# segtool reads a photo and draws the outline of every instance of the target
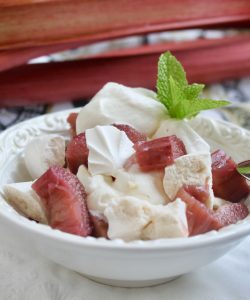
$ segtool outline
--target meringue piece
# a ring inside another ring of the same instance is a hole
[[[94,127],[97,125],[105,125],[115,123],[121,123],[130,125],[140,132],[150,136],[155,132],[158,127],[161,120],[166,113],[166,109],[163,104],[156,100],[156,97],[154,92],[145,89],[137,88],[132,88],[126,87],[120,84],[110,82],[106,84],[80,112],[76,121],[76,128],[77,134],[83,132],[87,129]]]
[[[153,207],[151,214],[151,222],[143,229],[142,234],[142,239],[146,239],[151,240],[162,238],[185,237],[189,235],[187,219],[186,214],[186,205],[181,199],[177,198],[176,200],[162,207],[158,205]]]
[[[102,217],[104,210],[110,203],[112,198],[116,198],[120,196],[120,194],[116,190],[111,187],[113,182],[112,177],[108,176],[100,175],[91,176],[86,167],[82,165],[79,167],[77,175],[78,178],[83,185],[86,191],[87,195],[87,204],[88,208],[92,214],[97,216]]]
[[[158,138],[171,135],[175,135],[182,140],[185,146],[186,150],[188,154],[195,153],[201,153],[210,152],[210,147],[208,143],[200,136],[193,130],[186,120],[166,119],[168,120],[163,121],[158,129],[154,135],[153,138]]]
[[[125,196],[120,198],[113,202],[104,210],[104,214],[108,221],[108,238],[113,239],[119,238],[128,241],[137,240],[141,239],[142,231],[144,227],[150,223],[150,207],[148,203],[144,201],[139,200],[134,197]]]
[[[65,162],[65,141],[63,137],[55,135],[47,135],[32,139],[26,146],[24,150],[24,159],[26,167],[32,178],[32,179],[36,179],[40,177],[44,173],[52,166],[55,165],[64,166]]]
[[[88,169],[91,175],[103,174],[108,175],[114,175],[118,168],[122,168],[124,164],[127,160],[135,151],[133,147],[133,144],[127,136],[125,132],[121,131],[113,126],[98,126],[86,130],[86,140],[87,146],[89,150],[88,161]]]
[[[185,208],[186,208],[185,203],[179,199],[174,202],[164,206],[162,205],[153,205],[145,201],[140,200],[134,197],[126,196],[111,202],[109,206],[103,211],[108,221],[108,238],[113,239],[119,238],[127,241],[131,241],[141,239],[156,239],[160,238],[186,236],[188,235],[188,229]]]
[[[190,154],[182,156],[176,159],[174,164],[170,165],[165,168],[165,175],[163,179],[163,183],[164,189],[166,193],[171,200],[175,199],[175,197],[178,191],[184,184],[189,185],[208,185],[209,191],[210,196],[207,203],[206,202],[207,207],[212,208],[213,206],[213,201],[214,197],[212,187],[211,159],[210,153],[200,153],[198,154]]]
[[[33,182],[22,182],[16,183],[6,184],[3,188],[6,199],[10,204],[12,206],[18,211],[27,217],[34,220],[38,221],[39,223],[48,224],[48,222],[44,212],[42,204],[39,197],[31,187]]]
[[[139,199],[147,201],[153,204],[165,204],[170,201],[165,192],[163,186],[163,181],[164,171],[146,172],[141,172],[136,164],[134,165],[127,171],[123,169],[117,170],[115,176],[115,180],[113,184],[114,189],[115,189],[124,195],[133,196]]]

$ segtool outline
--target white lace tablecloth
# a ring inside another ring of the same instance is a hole
[[[184,275],[173,281],[162,285],[148,288],[131,288],[131,289],[111,287],[96,283],[72,271],[66,269],[44,258],[30,248],[29,245],[23,245],[19,242],[23,237],[16,237],[0,224],[0,235],[1,239],[0,252],[0,300],[79,300],[126,300],[151,300],[155,299],[186,300],[246,300],[250,299],[250,237],[247,238],[236,248],[217,261],[194,272]]]

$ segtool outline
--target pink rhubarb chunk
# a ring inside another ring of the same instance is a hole
[[[75,113],[73,112],[72,114],[71,112],[67,118],[67,122],[69,123],[71,130],[72,136],[75,136],[76,134],[76,121],[78,114],[79,113]]]
[[[74,136],[70,142],[69,143],[66,150],[66,160],[68,168],[70,169],[72,173],[76,174],[80,165],[84,165],[87,166],[88,162],[88,157],[89,151],[87,147],[85,133],[81,133],[81,134]]]
[[[223,227],[232,224],[234,224],[240,220],[244,219],[249,213],[248,209],[244,203],[233,203],[224,205],[214,212],[208,208],[201,202],[191,195],[189,193],[190,189],[184,186],[178,192],[176,197],[181,199],[185,202],[187,207],[186,210],[187,218],[188,222],[189,234],[191,236],[204,233],[213,230],[218,230]]]
[[[121,131],[124,131],[129,139],[134,143],[136,143],[140,141],[146,141],[147,139],[147,137],[143,134],[141,133],[131,126],[123,124],[111,124],[115,127]]]
[[[240,220],[241,220],[247,217],[249,213],[247,206],[243,203],[233,203],[231,204],[227,204],[220,207],[214,214],[214,216],[218,222],[219,222],[221,227],[228,226],[226,225],[234,224]]]
[[[232,202],[239,202],[243,198],[248,196],[250,189],[248,185],[246,180],[238,173],[236,169],[237,165],[223,150],[218,150],[212,154],[212,169],[213,185],[213,189],[215,196]]]
[[[38,179],[33,183],[32,187],[39,196],[42,202],[51,227],[69,233],[86,237],[92,233],[92,227],[86,203],[86,194],[84,188],[76,176],[68,170],[58,166],[53,166]]]
[[[88,157],[89,151],[87,147],[86,138],[85,132],[76,135],[75,131],[76,127],[76,119],[78,115],[77,113],[72,113],[68,116],[67,120],[71,126],[71,130],[73,134],[73,137],[69,143],[66,150],[66,159],[68,168],[70,169],[72,173],[76,174],[80,165],[88,166]],[[132,127],[128,125],[120,124],[113,124],[113,126],[120,130],[125,132],[129,139],[134,143],[141,141],[146,141],[146,136],[138,131]]]
[[[206,204],[207,203],[210,196],[209,193],[209,186],[207,185],[201,186],[203,185],[197,186],[199,185],[185,185],[184,187],[185,191],[189,193],[192,196],[202,203]]]
[[[173,164],[175,159],[181,156],[186,154],[186,150],[184,145],[182,141],[174,135],[166,137],[158,138],[150,141],[140,142],[136,143],[134,147],[136,151],[135,155],[138,163],[142,171],[152,171],[162,169],[169,165]]]
[[[191,236],[201,234],[207,232],[211,230],[217,230],[221,227],[219,223],[216,218],[213,217],[213,213],[212,210],[208,209],[204,204],[192,196],[186,191],[184,187],[178,191],[178,192],[176,197],[179,198],[186,203],[187,208],[186,209],[187,218],[188,222],[189,234]]]

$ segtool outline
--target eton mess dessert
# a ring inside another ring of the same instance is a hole
[[[204,84],[188,84],[182,65],[168,52],[161,55],[158,66],[157,93],[143,88],[131,88],[115,83],[107,83],[79,113],[71,113],[68,117],[71,136],[69,142],[59,135],[46,135],[34,139],[24,148],[23,157],[26,167],[33,181],[7,184],[3,188],[6,199],[18,212],[30,219],[68,233],[84,236],[104,237],[110,239],[122,239],[126,241],[181,237],[188,237],[216,230],[245,218],[250,213],[244,202],[250,191],[247,181],[237,172],[237,164],[221,149],[211,153],[210,145],[193,130],[189,123],[189,119],[195,117],[201,110],[214,108],[229,104],[228,102],[200,98]]]

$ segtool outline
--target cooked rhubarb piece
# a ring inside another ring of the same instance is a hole
[[[179,198],[186,203],[187,206],[186,211],[188,223],[189,233],[190,237],[195,235],[200,234],[207,232],[211,230],[217,230],[222,227],[213,214],[213,211],[207,208],[203,203],[199,201],[188,193],[183,186],[178,192],[175,198]]]
[[[213,180],[215,181],[216,185],[224,182],[231,178],[233,176],[236,165],[232,159],[222,150],[218,150],[214,152],[211,154],[212,162]]]
[[[47,216],[49,225],[53,228],[69,233],[86,237],[92,233],[92,227],[86,203],[86,194],[83,186],[75,175],[74,175],[68,170],[58,166],[53,166],[47,171],[37,180],[33,183],[32,187],[41,199]]]
[[[107,234],[108,228],[108,223],[104,220],[96,216],[92,215],[90,215],[91,220],[93,224],[93,231],[92,235],[95,237],[101,237],[108,238]]]
[[[72,136],[75,136],[76,134],[76,121],[78,114],[79,113],[70,113],[67,119],[67,121],[70,125],[71,131]]]
[[[228,225],[233,224],[245,218],[246,218],[249,213],[247,206],[243,203],[234,203],[230,204],[227,204],[220,207],[214,214],[214,216],[218,222],[219,222],[221,227],[227,226]]]
[[[199,185],[201,186],[195,185],[185,185],[184,187],[185,191],[202,203],[206,204],[207,203],[210,196],[209,193],[209,185],[205,186]]]
[[[80,133],[79,135],[74,136],[68,145],[66,151],[66,160],[68,168],[75,174],[76,174],[80,165],[84,165],[87,166],[88,164],[88,157],[89,151],[87,147],[85,131],[84,133]],[[146,136],[140,133],[130,126],[129,125],[115,124],[113,126],[126,133],[129,139],[133,142],[142,141],[146,140]]]
[[[180,197],[179,198],[186,203],[187,207],[186,211],[188,223],[189,233],[190,237],[191,236],[207,232],[211,230],[218,230],[223,227],[232,224],[234,224],[240,220],[244,219],[249,213],[248,209],[244,203],[237,203],[227,204],[222,206],[217,210],[215,212],[207,208],[203,203],[198,200],[193,196],[189,194],[189,191],[194,192],[185,186],[178,191],[176,198]]]
[[[229,201],[236,203],[248,196],[250,190],[248,185],[246,181],[240,174],[236,173],[230,178],[230,179],[223,183],[216,186],[216,184],[213,184],[213,188],[215,196],[223,199]]]
[[[88,155],[89,151],[87,147],[85,133],[82,133],[78,135],[74,136],[68,145],[66,151],[66,160],[68,168],[70,169],[72,173],[76,174],[80,165],[84,165],[87,166],[88,160]]]
[[[150,141],[140,142],[136,143],[134,147],[136,151],[136,158],[141,170],[144,171],[150,171],[162,169],[168,165],[174,164],[174,159],[181,156],[186,154],[186,150],[184,145],[182,141],[174,135],[166,137],[158,138]]]
[[[213,185],[213,189],[215,196],[232,202],[238,202],[249,194],[250,190],[246,180],[236,170],[237,166],[235,162],[222,150],[218,150],[212,154],[212,169]]]
[[[146,141],[147,139],[146,135],[143,134],[138,131],[134,128],[128,125],[122,124],[113,124],[113,126],[120,130],[125,132],[129,139],[134,143],[141,141]]]

